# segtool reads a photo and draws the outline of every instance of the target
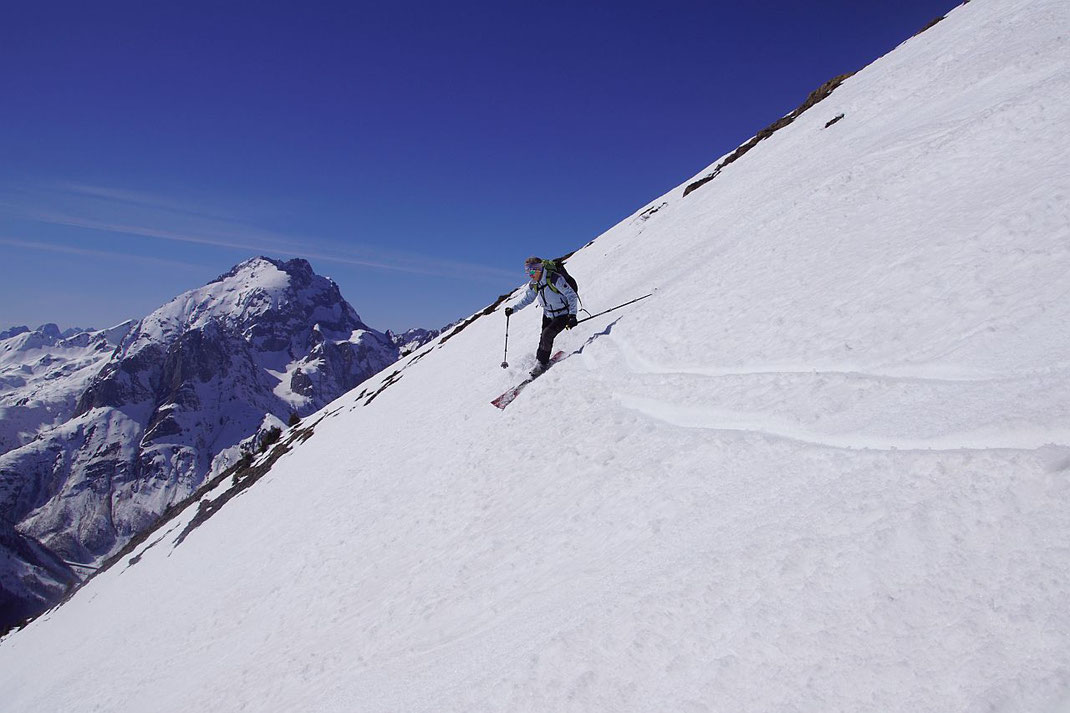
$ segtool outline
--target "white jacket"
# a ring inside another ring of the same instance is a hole
[[[529,283],[525,295],[514,305],[513,310],[517,311],[532,303],[537,297],[546,317],[553,318],[568,315],[578,315],[578,296],[561,274],[544,269],[538,282],[533,281]],[[548,277],[553,279],[552,284],[548,282]]]

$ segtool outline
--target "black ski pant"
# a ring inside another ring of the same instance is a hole
[[[536,355],[538,362],[544,366],[548,364],[552,351],[554,340],[559,333],[564,330],[568,322],[569,315],[567,314],[551,318],[544,314],[542,321],[542,331],[538,349]]]

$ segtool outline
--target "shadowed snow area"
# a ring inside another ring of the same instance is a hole
[[[655,296],[561,334],[556,345],[570,353],[501,412],[489,403],[531,368],[539,317],[534,307],[511,317],[509,369],[500,369],[507,300],[310,416],[269,471],[176,543],[198,509],[192,505],[128,557],[89,583],[68,602],[0,643],[0,688],[7,711],[688,711],[1053,712],[1070,708],[1070,145],[1070,6],[1063,0],[975,0],[865,69],[684,198],[685,181],[576,253],[567,263],[592,314],[657,288]]]

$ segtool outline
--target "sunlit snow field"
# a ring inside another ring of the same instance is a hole
[[[510,320],[509,369],[501,369],[506,304],[396,366],[400,378],[367,403],[389,372],[306,420],[315,434],[177,547],[173,543],[192,511],[159,533],[136,564],[121,564],[94,580],[68,603],[0,643],[0,688],[4,711],[903,711],[1070,711],[1070,111],[1070,6],[1061,0],[976,0],[848,80],[827,98],[684,199],[682,184],[598,238],[569,261],[588,311],[597,312],[656,288],[654,297],[565,331],[556,345],[570,353],[502,412],[488,403],[531,368],[540,317],[533,307]]]

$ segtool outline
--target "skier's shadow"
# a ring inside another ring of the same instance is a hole
[[[586,342],[579,348],[572,352],[572,354],[581,354],[585,348],[601,337],[609,335],[616,324],[620,321],[620,316],[617,319],[610,323],[601,331],[590,336]]]

